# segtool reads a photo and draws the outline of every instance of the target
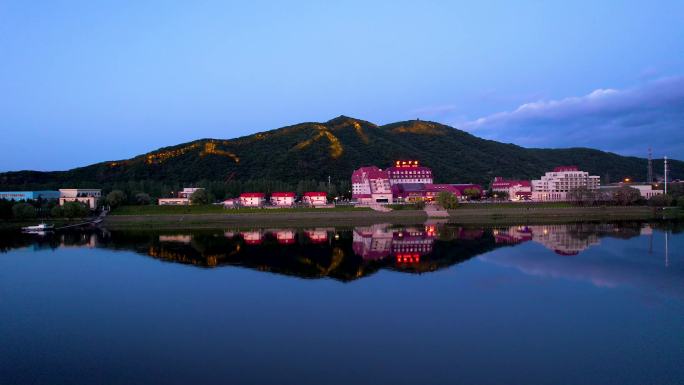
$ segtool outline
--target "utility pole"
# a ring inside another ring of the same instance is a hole
[[[652,185],[653,181],[653,177],[652,158],[652,151],[650,146],[648,149],[648,154],[647,183]]]
[[[664,159],[664,194],[667,194],[667,183],[668,171],[667,160],[667,156],[665,156]]]

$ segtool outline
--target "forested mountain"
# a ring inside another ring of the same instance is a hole
[[[108,187],[124,184],[182,186],[204,182],[247,185],[258,180],[276,188],[294,186],[300,181],[327,181],[329,176],[333,182],[348,181],[353,170],[364,165],[390,166],[397,159],[415,159],[432,168],[437,183],[487,183],[495,176],[532,179],[559,165],[577,165],[582,169],[601,176],[604,183],[630,177],[639,180],[645,180],[647,160],[643,158],[629,157],[586,148],[554,149],[534,149],[482,139],[454,128],[434,122],[415,120],[400,122],[379,126],[366,121],[341,116],[324,123],[304,123],[233,139],[204,139],[161,149],[126,160],[108,161],[66,171],[47,172],[29,171],[8,172],[0,174],[0,189],[29,189],[77,186]],[[674,160],[671,164],[672,177],[681,178],[684,162]],[[653,161],[657,175],[662,169],[662,160]]]

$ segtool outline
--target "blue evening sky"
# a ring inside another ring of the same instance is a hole
[[[325,121],[342,114],[382,124],[416,117],[446,123],[487,138],[534,147],[586,146],[642,157],[650,144],[656,156],[684,157],[684,1],[633,2],[629,1],[488,2],[424,1],[247,2],[213,1],[1,1],[0,7],[0,171],[27,169],[65,169],[100,161],[123,159],[165,146],[205,137],[231,138],[305,121]]]

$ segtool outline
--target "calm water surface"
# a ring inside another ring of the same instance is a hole
[[[451,225],[289,229],[231,229],[192,231],[105,231],[34,236],[0,233],[0,384],[543,384],[684,384],[684,237],[678,224],[621,223],[465,228]]]

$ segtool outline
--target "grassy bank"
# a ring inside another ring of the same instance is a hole
[[[252,226],[256,227],[271,226],[297,227],[306,226],[347,226],[368,225],[378,223],[413,224],[424,222],[427,218],[425,212],[417,210],[397,211],[382,213],[366,209],[345,210],[329,209],[299,210],[293,209],[275,210],[261,210],[257,213],[238,210],[227,210],[218,214],[177,214],[145,215],[120,215],[108,216],[105,220],[104,225],[109,228],[133,228],[148,227],[169,229],[170,228],[212,228],[224,226]]]
[[[313,208],[309,207],[293,208],[241,208],[227,209],[220,205],[205,205],[173,206],[146,205],[148,206],[124,206],[114,209],[109,215],[119,216],[124,215],[132,216],[149,215],[167,215],[224,214],[228,215],[243,214],[281,214],[305,212],[335,212],[358,211],[371,211],[371,209],[363,207],[341,206],[337,206],[333,208]]]
[[[220,210],[216,213],[188,212],[175,213],[167,211],[155,214],[135,215],[114,215],[106,218],[104,226],[116,228],[139,228],[143,227],[164,228],[212,228],[231,225],[252,226],[288,226],[292,227],[311,226],[358,226],[379,223],[412,224],[425,222],[428,218],[423,210],[398,210],[390,212],[378,212],[365,209],[347,209],[264,209]],[[481,205],[466,208],[462,206],[455,210],[449,210],[450,217],[443,219],[451,223],[474,224],[516,224],[534,222],[562,223],[567,222],[627,220],[648,220],[668,218],[682,218],[682,210],[674,209],[664,210],[645,206],[611,207],[583,207],[538,205],[534,206],[509,206],[504,204],[497,207]],[[180,207],[169,207],[174,210]]]

